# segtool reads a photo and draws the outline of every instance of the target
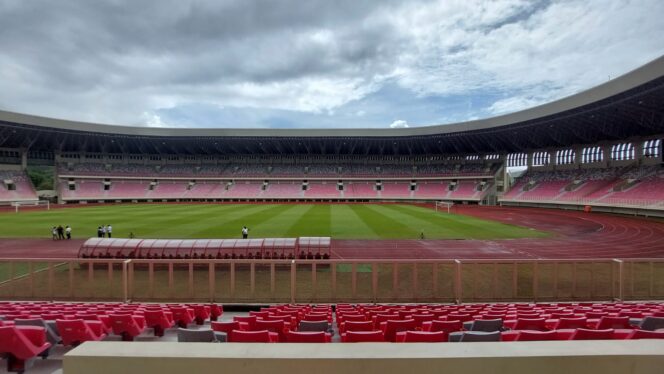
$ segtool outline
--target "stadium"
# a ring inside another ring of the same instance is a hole
[[[374,129],[175,128],[107,125],[0,110],[0,350],[8,371],[33,373],[146,372],[164,373],[233,371],[281,373],[304,370],[395,373],[403,371],[528,372],[657,373],[664,367],[664,89],[664,56],[594,87],[548,103],[507,114],[444,125]]]

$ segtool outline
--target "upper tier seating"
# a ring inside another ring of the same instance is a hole
[[[38,200],[35,190],[29,178],[25,172],[13,171],[4,171],[0,170],[0,202],[29,201],[34,201]]]

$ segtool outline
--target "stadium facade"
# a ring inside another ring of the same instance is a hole
[[[413,128],[383,129],[193,129],[114,126],[61,120],[0,111],[0,160],[4,190],[0,200],[9,201],[37,199],[35,192],[22,172],[28,165],[55,165],[56,196],[60,202],[204,201],[345,201],[400,200],[451,201],[489,204],[552,205],[579,209],[590,204],[597,209],[658,214],[664,207],[661,140],[664,136],[664,56],[642,67],[594,88],[563,99],[516,113],[464,123]],[[527,167],[529,171],[515,183],[507,172],[509,167]]]

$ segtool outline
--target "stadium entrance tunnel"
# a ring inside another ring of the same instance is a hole
[[[331,250],[331,237],[300,237],[294,238],[229,239],[137,239],[115,238],[90,238],[79,248],[78,258],[121,259],[320,259],[329,259]]]

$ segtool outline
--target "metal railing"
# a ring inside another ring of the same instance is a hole
[[[209,301],[235,303],[270,302],[314,303],[353,302],[458,302],[664,299],[664,259],[464,260],[193,260],[103,259],[0,259],[0,300],[91,300],[142,301]]]

